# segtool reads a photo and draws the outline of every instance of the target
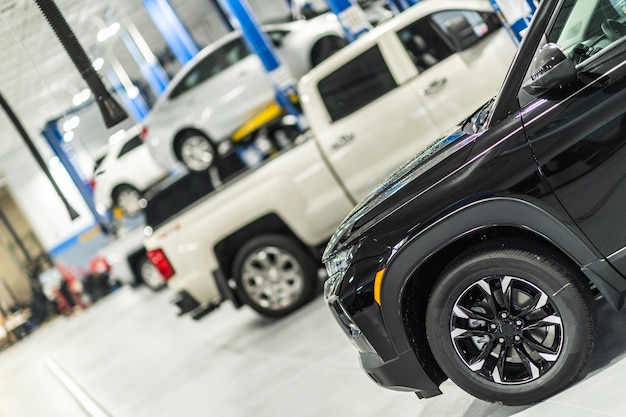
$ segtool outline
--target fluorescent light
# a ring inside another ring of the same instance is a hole
[[[120,28],[120,24],[118,22],[114,22],[109,26],[100,30],[97,35],[97,39],[99,42],[103,42],[112,37],[118,32]]]
[[[80,123],[80,119],[78,116],[74,116],[64,122],[63,125],[63,130],[64,132],[68,132],[75,129]]]
[[[85,89],[73,96],[72,102],[74,106],[78,106],[82,104],[88,100],[91,94],[91,92],[89,89]]]
[[[104,59],[100,57],[93,61],[92,65],[95,70],[98,71],[103,68],[104,63]]]

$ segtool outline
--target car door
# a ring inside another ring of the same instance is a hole
[[[464,119],[498,92],[517,48],[510,36],[501,26],[497,18],[493,13],[468,10],[443,10],[431,14],[397,31],[397,37],[407,51],[418,72],[410,83],[416,95],[421,98],[436,124],[444,132]]]
[[[411,89],[402,84],[402,78],[392,73],[379,44],[375,43],[319,81],[318,90],[328,116],[328,121],[318,118],[312,120],[319,143],[339,179],[355,200],[362,199],[389,174],[418,151],[424,148],[438,136],[439,131],[428,114]],[[318,107],[313,113],[317,114],[323,110]]]
[[[566,211],[603,256],[621,273],[626,274],[626,106],[626,38],[605,33],[602,23],[609,19],[626,20],[626,15],[609,0],[580,1],[566,0],[570,7],[564,7],[552,30],[547,33],[547,41],[555,43],[569,54],[577,64],[578,80],[571,86],[541,98],[529,97],[520,89],[523,121],[528,138],[545,179]]]

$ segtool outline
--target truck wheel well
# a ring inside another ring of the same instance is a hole
[[[402,297],[403,322],[409,339],[426,371],[437,384],[448,378],[438,366],[432,354],[427,340],[425,326],[425,318],[428,299],[435,282],[443,270],[459,253],[472,246],[483,242],[495,239],[512,238],[520,239],[548,246],[560,253],[566,258],[571,260],[573,264],[579,267],[567,254],[546,239],[530,231],[514,227],[494,227],[494,228],[479,230],[454,242],[438,251],[416,270],[412,274],[408,279]]]
[[[127,260],[133,275],[133,282],[136,286],[142,284],[142,279],[137,270],[137,267],[139,262],[143,256],[147,256],[145,251],[142,247],[142,249],[133,253],[127,256]]]
[[[299,240],[284,222],[276,214],[268,214],[245,226],[221,241],[215,246],[215,253],[221,269],[227,278],[232,276],[232,267],[234,259],[240,247],[252,238],[264,234],[284,234],[295,238]]]
[[[343,38],[335,35],[331,35],[322,38],[318,40],[312,48],[310,57],[311,67],[314,67],[347,44],[347,41]]]

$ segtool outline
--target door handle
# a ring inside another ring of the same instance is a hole
[[[441,91],[446,84],[448,79],[444,78],[440,78],[435,80],[427,87],[419,91],[420,95],[424,96],[427,95],[431,95]]]
[[[342,147],[354,139],[354,135],[355,134],[349,133],[341,135],[332,145],[333,150],[334,149],[338,149]]]

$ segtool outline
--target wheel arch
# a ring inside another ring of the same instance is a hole
[[[294,238],[302,243],[301,240],[279,216],[273,213],[269,213],[246,225],[231,234],[220,241],[215,245],[214,252],[218,261],[220,268],[226,277],[232,277],[232,266],[237,253],[240,247],[252,238],[265,234],[283,234]],[[303,244],[303,247],[310,249],[307,245]]]
[[[126,187],[129,187],[141,193],[141,189],[140,191],[136,186],[127,182],[122,182],[117,184],[116,184],[111,191],[111,196],[112,202],[115,206],[116,202],[116,197],[120,190]]]
[[[426,338],[424,320],[427,301],[433,285],[445,266],[463,249],[488,239],[507,238],[519,238],[547,245],[560,253],[583,271],[587,279],[597,287],[613,307],[621,309],[626,288],[626,280],[607,264],[586,238],[561,222],[554,216],[531,202],[513,198],[494,198],[476,202],[453,212],[442,220],[430,226],[411,239],[389,262],[381,286],[381,311],[390,337],[398,353],[416,347],[418,356],[423,363],[435,363]]]
[[[309,56],[309,62],[311,67],[314,67],[322,61],[340,49],[348,43],[344,38],[335,34],[325,34],[325,35],[316,40],[313,46],[310,51]],[[323,57],[319,59],[318,54],[323,53],[324,44],[330,42],[332,46],[332,52]]]

